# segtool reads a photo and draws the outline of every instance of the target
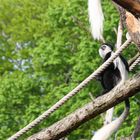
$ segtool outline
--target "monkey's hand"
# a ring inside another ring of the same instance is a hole
[[[101,75],[99,75],[95,77],[96,80],[101,81]]]

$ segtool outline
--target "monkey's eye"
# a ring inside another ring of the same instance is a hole
[[[104,46],[103,44],[101,47],[102,50],[105,50],[106,48],[105,44]]]

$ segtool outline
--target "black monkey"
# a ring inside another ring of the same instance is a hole
[[[104,94],[108,92],[115,87],[118,83],[123,82],[126,80],[127,80],[128,76],[129,68],[127,61],[120,55],[102,72],[98,78],[101,82],[102,86],[104,90],[102,93],[103,94]],[[109,58],[110,58],[113,53],[114,53],[113,51],[113,47],[109,44],[103,44],[99,49],[99,53],[101,57],[102,57],[104,62]],[[127,107],[131,105],[129,105],[129,100],[126,100],[125,102],[127,105]]]

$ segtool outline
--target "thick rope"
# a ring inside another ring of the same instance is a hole
[[[129,68],[131,72],[137,64],[140,63],[140,55],[136,60],[130,67],[131,68]]]
[[[67,101],[72,97],[75,95],[89,83],[92,79],[96,78],[96,76],[97,76],[103,71],[113,62],[115,58],[119,56],[122,51],[131,43],[131,39],[129,39],[119,48],[118,48],[116,52],[104,63],[94,72],[82,82],[79,85],[66,95],[60,100],[49,109],[41,115],[26,126],[15,134],[8,139],[9,140],[15,140],[25,133],[38,124],[43,120],[45,119],[59,108]]]

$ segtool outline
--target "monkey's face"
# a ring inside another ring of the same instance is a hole
[[[101,46],[99,50],[99,55],[104,59],[106,55],[110,52],[112,52],[112,51],[111,47],[105,44]]]

